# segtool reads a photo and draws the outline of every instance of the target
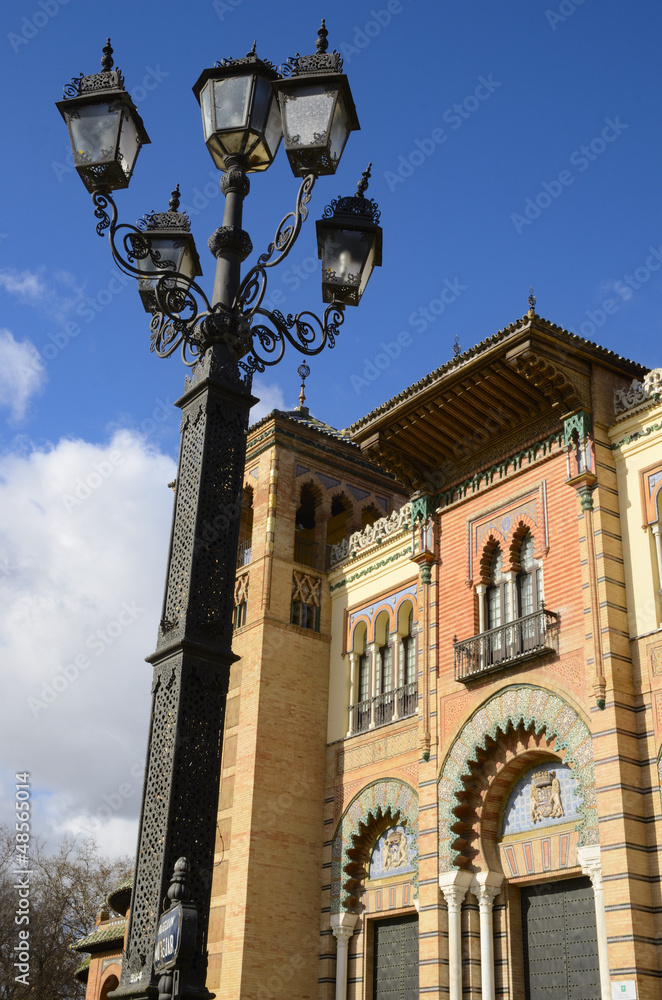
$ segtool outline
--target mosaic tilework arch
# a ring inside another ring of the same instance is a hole
[[[361,828],[380,818],[389,808],[394,817],[398,813],[398,821],[408,834],[412,833],[417,857],[418,827],[418,795],[410,785],[398,779],[381,779],[365,787],[354,797],[341,818],[334,834],[332,849],[331,892],[331,913],[338,913],[346,907],[348,894],[344,887],[346,866],[350,861],[347,852],[354,846],[354,838],[360,836]],[[417,879],[414,875],[414,896],[417,896]]]
[[[592,739],[588,727],[573,707],[553,693],[534,686],[521,686],[504,689],[483,704],[468,720],[450,748],[443,765],[439,780],[439,872],[457,868],[460,854],[451,847],[457,836],[451,829],[458,822],[453,810],[461,804],[456,794],[463,790],[463,778],[469,774],[469,762],[475,759],[478,748],[486,749],[486,739],[496,740],[499,731],[506,732],[509,726],[517,727],[521,723],[535,727],[536,731],[545,730],[549,737],[556,737],[556,750],[566,749],[564,762],[570,765],[579,782],[578,791],[583,803],[581,808],[582,820],[578,827],[580,834],[580,845],[598,843]]]

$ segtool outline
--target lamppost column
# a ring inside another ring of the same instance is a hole
[[[242,262],[252,250],[252,245],[248,234],[242,230],[243,202],[250,189],[250,183],[246,172],[247,162],[242,156],[228,158],[228,166],[221,179],[221,189],[225,197],[223,225],[213,233],[209,240],[209,248],[217,259],[212,304],[221,303],[230,309],[240,283],[240,270]]]
[[[215,845],[215,824],[209,820],[217,811],[224,711],[231,663],[232,608],[241,493],[249,412],[253,401],[249,380],[241,378],[236,360],[220,345],[213,345],[187,381],[184,394],[177,404],[182,410],[181,442],[164,602],[155,653],[147,659],[153,664],[152,709],[132,903],[120,984],[114,996],[138,998],[156,995],[157,981],[153,968],[155,933],[172,871],[179,856],[188,856],[191,866],[190,888],[199,916],[195,953],[188,967],[180,971],[179,992],[192,1000],[210,997],[205,985],[207,965],[206,941]]]

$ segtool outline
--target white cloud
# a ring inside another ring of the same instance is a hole
[[[0,287],[9,293],[16,295],[23,300],[32,301],[39,301],[47,295],[47,288],[40,277],[36,274],[27,270],[19,272],[13,269],[3,268],[0,272]]]
[[[251,425],[260,420],[274,409],[280,409],[285,410],[294,408],[285,405],[283,393],[280,387],[277,383],[265,383],[258,377],[253,380],[253,394],[259,398],[259,402],[250,410],[250,421]]]
[[[20,303],[38,308],[53,320],[64,322],[70,315],[72,310],[80,300],[84,289],[78,284],[74,275],[62,269],[55,270],[51,277],[45,278],[43,270],[38,273],[27,270],[19,271],[9,268],[0,268],[0,288],[9,294],[16,296]]]
[[[20,420],[24,416],[28,403],[33,395],[41,389],[46,377],[45,371],[38,350],[30,340],[17,341],[9,330],[0,329],[0,406],[9,408],[13,419]]]
[[[122,852],[135,843],[150,706],[151,669],[143,660],[154,648],[160,614],[173,498],[166,485],[175,475],[175,463],[132,432],[118,431],[106,446],[66,439],[49,449],[5,456],[0,484],[0,638],[5,696],[0,711],[1,809],[8,817],[14,771],[31,772],[37,831],[47,835],[69,830],[90,828],[104,848]]]

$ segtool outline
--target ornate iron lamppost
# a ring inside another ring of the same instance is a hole
[[[318,251],[323,261],[324,319],[307,312],[286,316],[263,307],[268,271],[287,256],[298,237],[317,176],[335,172],[350,131],[360,128],[339,53],[327,53],[326,29],[322,21],[314,55],[292,58],[279,70],[251,52],[243,59],[225,60],[203,73],[193,88],[202,110],[205,140],[214,161],[221,170],[225,207],[222,226],[210,237],[209,246],[218,263],[211,300],[195,280],[202,272],[187,216],[179,211],[179,191],[173,193],[168,212],[148,214],[137,226],[120,224],[111,191],[127,187],[141,146],[150,140],[112,59],[110,40],[103,51],[102,72],[73,79],[57,106],[68,125],[76,168],[92,196],[99,235],[108,235],[112,256],[121,270],[137,279],[143,306],[151,315],[151,349],[164,358],[179,350],[192,371],[178,405],[182,411],[181,442],[165,593],[156,650],[148,659],[154,666],[152,709],[131,912],[121,980],[114,997],[156,998],[159,992],[153,957],[158,922],[176,861],[185,856],[190,863],[190,894],[199,914],[194,950],[178,975],[177,997],[206,998],[206,951],[225,700],[233,654],[231,649],[234,579],[249,411],[255,400],[251,393],[252,375],[280,361],[287,341],[303,354],[316,355],[335,341],[346,304],[357,306],[373,267],[382,263],[378,206],[364,196],[369,170],[364,174],[356,196],[333,201],[318,226]],[[282,136],[285,127],[285,147],[294,175],[302,177],[295,207],[280,223],[272,243],[242,279],[240,265],[253,249],[242,226],[242,206],[249,189],[248,173],[265,170],[273,160]]]

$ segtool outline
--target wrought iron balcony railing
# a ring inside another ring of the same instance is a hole
[[[331,546],[320,544],[312,540],[298,537],[295,536],[294,553],[294,561],[309,567],[324,571],[328,570]]]
[[[350,706],[350,735],[361,733],[373,728],[381,727],[402,718],[411,716],[416,713],[418,701],[417,680],[405,685]]]
[[[249,539],[239,544],[237,552],[237,561],[236,565],[238,569],[242,567],[250,564],[251,559],[252,539]]]
[[[454,654],[455,680],[465,683],[478,676],[548,653],[558,651],[559,618],[557,614],[543,608],[535,612],[462,641],[454,640]]]

